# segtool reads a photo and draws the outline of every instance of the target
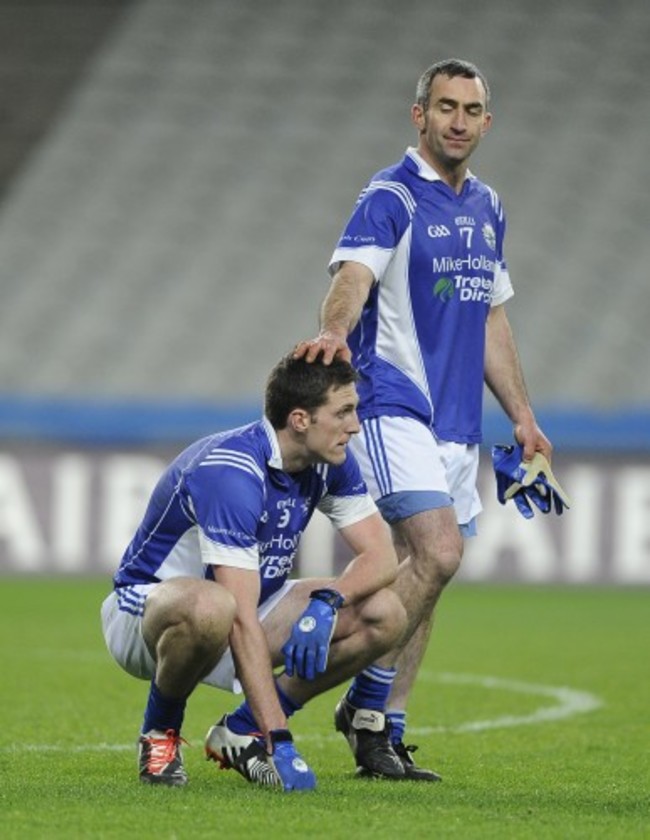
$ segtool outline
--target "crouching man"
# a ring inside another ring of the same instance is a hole
[[[151,682],[139,742],[139,778],[144,782],[178,786],[188,783],[181,750],[183,717],[188,699],[199,682],[246,695],[236,714],[221,718],[208,732],[205,753],[225,767],[233,767],[248,781],[289,790],[313,790],[316,776],[296,750],[287,719],[313,697],[351,677],[395,645],[405,628],[406,616],[398,597],[389,589],[397,574],[397,560],[388,529],[371,499],[347,443],[358,433],[356,371],[345,361],[309,364],[289,354],[274,367],[266,385],[264,417],[250,425],[206,437],[192,444],[169,465],[154,490],[141,523],[114,577],[114,589],[101,606],[103,631],[110,654],[127,673]],[[301,536],[316,507],[329,518],[353,552],[353,558],[337,578],[289,579]],[[273,670],[285,666],[277,677]]]

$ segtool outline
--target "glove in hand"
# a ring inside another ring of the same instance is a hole
[[[296,675],[301,678],[311,680],[326,669],[330,643],[336,624],[338,609],[343,600],[339,593],[332,590],[315,590],[309,604],[293,627],[289,638],[282,648],[285,664],[286,673],[290,676]]]
[[[547,514],[553,508],[558,515],[570,507],[570,500],[554,475],[547,459],[542,453],[537,452],[529,462],[523,461],[523,449],[521,445],[509,446],[497,445],[492,448],[492,459],[496,477],[498,501],[504,505],[509,499],[513,499],[520,513],[526,518],[533,518],[534,512],[530,502],[532,501],[541,512]]]
[[[280,787],[285,791],[314,789],[316,785],[315,775],[296,750],[291,734],[288,729],[276,729],[269,733],[272,746],[272,753],[267,752],[265,740],[260,737],[250,737],[248,745],[224,767],[233,767],[249,782],[269,787]]]
[[[316,784],[315,774],[296,750],[291,734],[288,730],[272,730],[270,734],[274,752],[268,758],[269,763],[273,768],[284,791],[303,790],[311,790],[315,788]]]

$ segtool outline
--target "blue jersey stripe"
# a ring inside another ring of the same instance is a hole
[[[119,610],[125,612],[138,616],[142,616],[144,612],[144,607],[146,596],[137,592],[130,586],[121,587],[116,590]]]

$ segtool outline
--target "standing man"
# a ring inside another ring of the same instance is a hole
[[[288,790],[309,790],[315,786],[314,774],[296,750],[286,720],[312,697],[348,679],[394,645],[405,628],[405,612],[397,596],[387,588],[395,579],[398,565],[389,530],[368,493],[356,461],[346,450],[351,437],[358,433],[356,371],[344,360],[310,364],[289,354],[273,369],[266,387],[265,416],[258,422],[196,441],[173,461],[157,483],[142,521],[114,577],[114,589],[102,606],[103,631],[110,653],[124,670],[151,683],[139,743],[139,775],[142,782],[181,787],[188,781],[181,753],[181,730],[187,699],[200,682],[227,690],[243,690],[246,698],[235,715],[224,717],[208,731],[206,756],[240,772],[247,780]],[[354,558],[337,579],[289,580],[299,540],[316,507],[326,514],[354,552]],[[272,668],[283,664],[286,670],[276,678]]]
[[[391,530],[401,564],[395,588],[407,610],[408,628],[396,651],[359,675],[335,711],[335,725],[349,740],[360,774],[431,781],[441,777],[416,765],[404,740],[407,700],[428,642],[434,606],[461,563],[464,538],[474,534],[481,506],[476,487],[481,434],[483,383],[487,384],[511,421],[527,461],[538,451],[550,457],[551,445],[535,421],[504,305],[513,292],[504,257],[505,216],[497,194],[468,171],[468,160],[490,128],[489,89],[483,73],[471,63],[453,59],[434,64],[420,77],[410,117],[418,133],[418,146],[409,148],[401,161],[375,175],[360,196],[330,261],[331,285],[322,305],[319,337],[296,346],[295,355],[311,361],[322,353],[325,364],[336,358],[351,359],[362,376],[359,384],[361,431],[353,446],[368,486]]]

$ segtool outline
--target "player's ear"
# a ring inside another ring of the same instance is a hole
[[[426,121],[423,108],[420,104],[416,103],[411,106],[411,119],[414,125],[420,134],[426,129]]]
[[[481,130],[481,136],[485,136],[489,130],[491,126],[492,122],[492,115],[490,112],[486,112],[484,118],[483,124]]]
[[[298,433],[304,433],[310,425],[310,414],[303,409],[297,408],[291,411],[288,420],[288,424],[292,430]]]

